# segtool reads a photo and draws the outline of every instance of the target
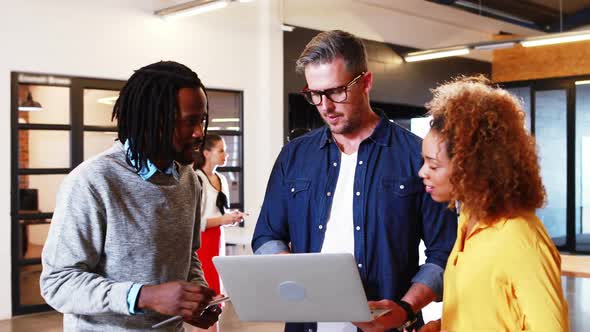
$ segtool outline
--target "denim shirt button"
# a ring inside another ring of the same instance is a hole
[[[291,188],[291,192],[295,192],[295,188]]]
[[[362,264],[359,263],[358,266],[358,268],[362,268]]]
[[[360,162],[359,160],[359,165],[362,165],[363,163],[362,159]]]
[[[327,192],[327,194],[326,194],[328,197],[331,196],[331,192]]]
[[[321,231],[323,229],[323,225],[319,225],[318,227]]]
[[[400,185],[399,188],[403,190],[405,187],[404,185]]]
[[[337,167],[338,164],[335,162],[333,164],[334,167]]]
[[[360,196],[361,193],[360,192],[356,192],[356,196]]]
[[[360,226],[356,226],[356,230],[359,231],[360,231],[361,227],[360,229]]]

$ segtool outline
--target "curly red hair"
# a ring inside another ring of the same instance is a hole
[[[463,206],[470,215],[480,221],[490,223],[502,217],[508,217],[522,211],[532,211],[543,206],[547,197],[541,179],[535,140],[525,129],[524,114],[520,101],[505,90],[492,86],[490,81],[482,75],[473,77],[460,77],[433,90],[433,99],[426,105],[433,118],[431,127],[446,141],[452,169],[450,180],[453,187],[452,197],[462,202]],[[455,206],[453,200],[448,206]]]

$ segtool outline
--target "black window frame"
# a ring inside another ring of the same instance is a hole
[[[533,136],[536,134],[536,102],[535,97],[537,91],[558,90],[565,90],[566,94],[566,139],[567,143],[566,180],[567,191],[566,198],[566,236],[564,245],[555,245],[559,251],[577,254],[590,254],[590,251],[580,250],[577,249],[576,230],[576,166],[576,81],[590,80],[590,75],[573,76],[556,78],[536,79],[506,82],[499,82],[500,87],[508,89],[513,88],[521,88],[526,87],[530,88],[530,129]]]
[[[117,132],[116,126],[98,126],[84,125],[84,90],[88,89],[121,91],[125,81],[119,80],[40,73],[13,71],[11,75],[11,191],[11,254],[12,312],[14,316],[53,310],[48,304],[25,305],[21,304],[20,266],[37,265],[41,263],[41,258],[25,259],[21,257],[22,250],[21,225],[20,220],[25,220],[23,225],[34,223],[38,219],[43,219],[48,224],[53,215],[53,211],[40,211],[40,213],[29,213],[25,214],[19,212],[19,176],[26,175],[66,175],[84,161],[84,132]],[[18,122],[19,115],[18,106],[18,93],[19,85],[44,86],[57,86],[69,88],[69,124],[22,124]],[[50,130],[69,131],[70,157],[70,168],[19,168],[19,130]],[[243,97],[243,91],[210,88],[208,91],[230,92],[239,94],[239,101],[240,131],[211,131],[209,132],[227,136],[241,136],[239,166],[225,167],[218,168],[219,172],[235,172],[240,174],[240,203],[231,204],[231,208],[244,210],[244,182]],[[70,84],[58,84],[31,82],[19,82],[19,75],[39,77],[57,77],[69,80]]]

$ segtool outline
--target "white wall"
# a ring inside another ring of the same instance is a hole
[[[74,0],[31,0],[27,1],[1,1],[0,22],[0,40],[2,44],[0,55],[0,107],[4,118],[0,123],[0,149],[4,157],[0,163],[0,178],[5,188],[0,194],[0,250],[0,319],[11,317],[11,312],[10,173],[10,70],[115,79],[127,79],[135,68],[163,59],[175,60],[187,65],[197,72],[208,87],[244,90],[245,196],[246,210],[251,213],[245,228],[233,230],[227,234],[229,241],[248,243],[262,200],[267,179],[274,160],[282,144],[282,32],[280,28],[278,1],[260,0],[250,3],[233,3],[223,10],[167,23],[151,14],[165,1],[125,0],[80,1]]]

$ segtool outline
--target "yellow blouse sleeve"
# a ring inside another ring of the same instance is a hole
[[[560,270],[561,262],[559,254],[555,249],[540,241],[537,245],[525,247],[514,253],[515,259],[509,271],[518,306],[522,310],[523,320],[521,325],[524,331],[556,331],[569,331],[568,309],[566,300],[564,298],[561,283]]]

